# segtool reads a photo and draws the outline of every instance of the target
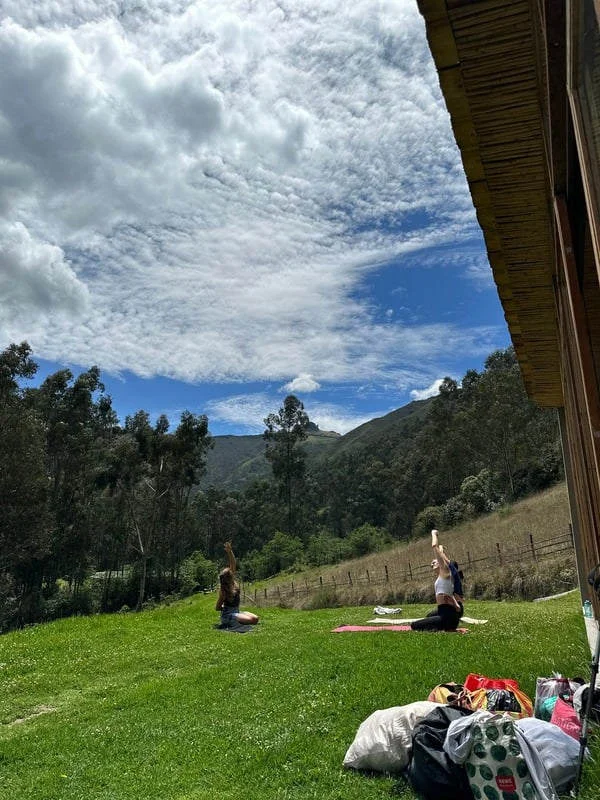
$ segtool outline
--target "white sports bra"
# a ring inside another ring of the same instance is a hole
[[[452,577],[445,577],[439,576],[436,580],[434,585],[435,595],[442,594],[452,597],[454,593],[454,583]]]

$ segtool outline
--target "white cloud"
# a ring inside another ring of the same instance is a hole
[[[279,408],[282,403],[265,393],[235,395],[207,402],[206,411],[210,421],[232,424],[240,426],[249,434],[256,434],[264,432],[265,428],[264,420],[268,415]]]
[[[319,389],[321,385],[308,374],[301,374],[283,386],[284,390],[291,393],[310,393]]]
[[[323,431],[334,431],[343,435],[365,423],[377,417],[383,416],[387,411],[362,414],[356,413],[352,413],[343,407],[328,403],[319,403],[305,408],[309,414],[309,418],[318,425],[319,429]]]
[[[84,284],[79,280],[60,247],[35,240],[22,223],[8,223],[0,220],[0,294],[3,300],[0,310],[0,326],[8,329],[24,324],[30,324],[42,315],[49,320],[56,319],[56,313],[70,314],[75,319],[84,312],[88,303],[88,292]]]
[[[492,270],[487,259],[482,255],[479,259],[474,259],[466,265],[464,272],[464,277],[473,282],[477,290],[495,289]]]
[[[361,0],[346,6],[332,0],[299,0],[290,11],[272,1],[215,0],[209,4],[177,0],[128,4],[90,0],[28,4],[7,0],[0,30],[0,213],[11,231],[21,231],[21,243],[5,264],[14,280],[0,345],[26,338],[40,357],[83,364],[96,363],[107,371],[130,370],[142,376],[160,374],[189,381],[283,379],[292,374],[315,381],[394,380],[455,347],[476,354],[488,353],[495,331],[434,326],[410,328],[391,321],[377,322],[368,303],[351,298],[359,281],[390,259],[478,236],[471,201],[423,32],[423,23],[412,0]],[[425,220],[421,228],[402,233],[402,218],[417,213]]]
[[[277,411],[281,406],[281,399],[262,392],[248,395],[240,394],[208,402],[206,411],[210,421],[225,423],[241,427],[249,434],[261,433],[265,430],[264,419],[270,412]],[[381,416],[389,411],[366,413],[354,413],[339,405],[331,403],[312,402],[303,404],[310,420],[324,431],[333,431],[343,434],[376,417]]]
[[[443,382],[443,379],[436,379],[430,386],[422,390],[413,390],[409,393],[412,400],[421,400],[436,396],[439,392],[440,387]]]

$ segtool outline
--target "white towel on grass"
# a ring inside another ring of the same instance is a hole
[[[402,610],[402,608],[393,608],[380,606],[376,606],[373,610],[375,614],[380,615],[388,615],[400,613]]]

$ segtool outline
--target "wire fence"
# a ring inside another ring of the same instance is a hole
[[[363,586],[383,586],[387,584],[416,584],[431,577],[431,562],[416,564],[401,557],[390,555],[389,563],[383,563],[381,567],[357,571],[340,569],[317,578],[299,578],[288,583],[258,588],[246,583],[241,587],[242,595],[257,606],[293,601],[299,598],[311,596],[325,589],[351,588]],[[473,574],[483,569],[503,567],[515,563],[535,563],[548,559],[557,557],[564,553],[574,554],[574,539],[571,526],[564,534],[537,541],[532,534],[526,532],[522,543],[508,545],[497,542],[491,554],[488,548],[484,555],[467,550],[461,561],[461,567],[469,574]]]

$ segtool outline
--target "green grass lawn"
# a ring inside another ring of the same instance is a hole
[[[533,698],[536,675],[548,675],[554,670],[589,677],[589,656],[577,594],[565,598],[540,604],[467,602],[467,614],[490,619],[488,626],[472,626],[469,635],[398,633],[330,633],[338,624],[366,622],[372,609],[346,608],[307,612],[267,608],[257,629],[246,636],[215,630],[214,597],[198,597],[145,613],[70,619],[9,634],[0,638],[0,795],[13,800],[176,800],[232,799],[245,800],[389,798],[397,794],[393,777],[372,777],[342,770],[341,762],[360,722],[374,710],[426,698],[432,686],[447,680],[462,681],[469,671],[517,679]],[[581,797],[590,800],[600,795],[599,768],[589,767]],[[403,609],[412,616],[427,610],[422,606]]]

